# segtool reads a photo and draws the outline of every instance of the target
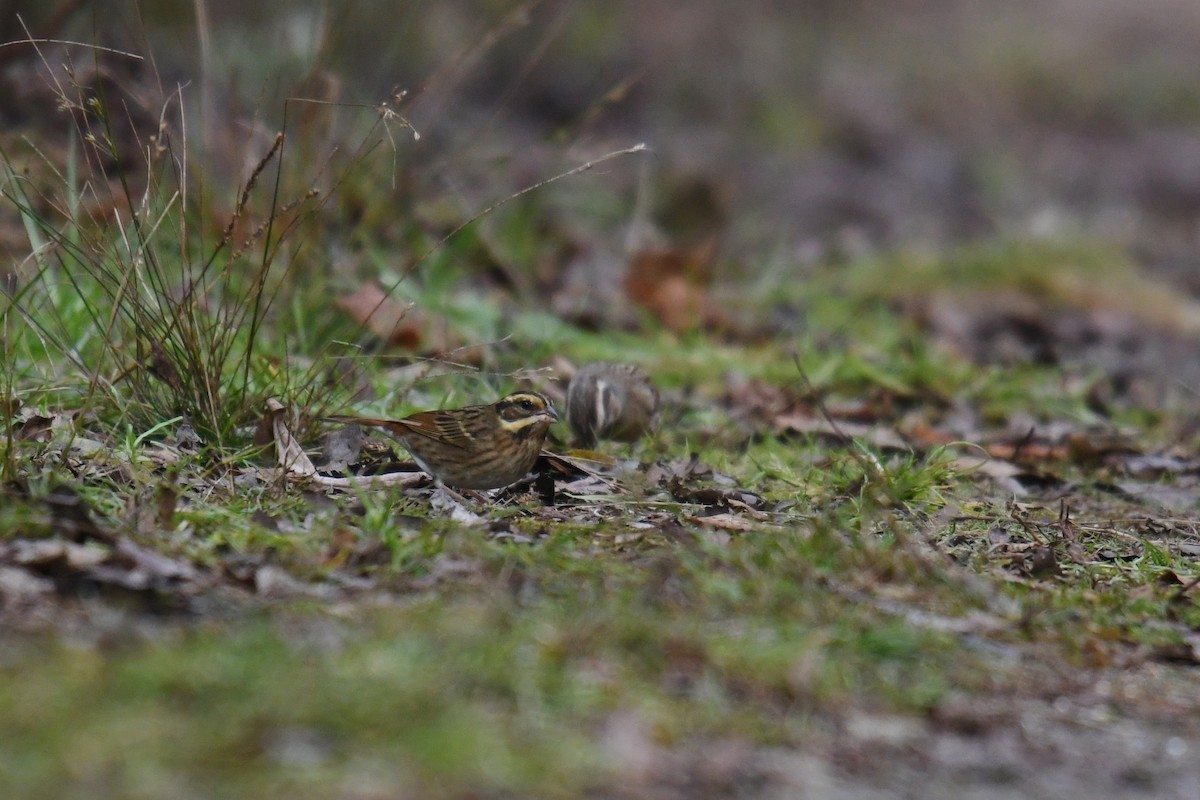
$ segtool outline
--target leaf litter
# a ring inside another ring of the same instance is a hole
[[[1170,598],[1184,616],[1194,602],[1190,567],[1198,551],[1194,447],[1184,419],[1179,435],[1112,447],[1103,421],[1124,408],[1162,408],[1170,394],[1198,386],[1194,336],[1146,329],[1164,318],[1184,330],[1196,317],[1177,297],[1141,291],[1142,309],[1114,317],[1105,285],[1070,287],[1091,307],[1047,308],[1037,296],[934,296],[910,314],[941,347],[977,365],[1021,368],[1033,363],[1062,369],[1085,387],[1089,409],[1101,418],[1002,419],[957,397],[947,407],[930,397],[917,399],[914,418],[882,402],[851,412],[832,398],[793,397],[781,386],[782,402],[759,414],[736,400],[720,407],[741,429],[729,437],[816,445],[825,467],[837,466],[851,439],[887,456],[950,449],[956,499],[933,514],[921,531],[956,564],[1029,589],[1033,610],[984,618],[930,611],[867,559],[853,597],[918,625],[954,631],[968,645],[982,643],[1000,661],[1025,658],[1026,692],[988,694],[988,689],[940,701],[925,720],[854,710],[809,751],[750,747],[733,735],[671,746],[646,711],[620,709],[603,720],[604,741],[616,762],[628,765],[616,796],[748,796],[761,786],[807,794],[889,796],[899,787],[918,787],[929,796],[959,796],[964,785],[986,792],[1039,787],[1047,797],[1083,793],[1078,786],[1151,792],[1176,775],[1194,747],[1194,673],[1175,684],[1157,670],[1161,663],[1195,664],[1194,615],[1179,624],[1180,642],[1143,651],[1120,631],[1089,631],[1095,665],[1047,673],[1036,668],[1038,614],[1076,614],[1087,629],[1090,616],[1052,607],[1055,589],[1068,587],[1074,570],[1098,564],[1093,580]],[[986,192],[974,187],[955,131],[938,143],[912,130],[901,99],[879,102],[872,78],[834,72],[823,102],[833,149],[793,170],[749,169],[755,183],[789,182],[793,196],[771,206],[781,215],[833,232],[820,258],[835,261],[911,226],[979,232],[986,217]],[[502,518],[479,533],[528,548],[579,522],[621,521],[614,545],[707,536],[703,519],[745,526],[705,540],[729,543],[772,519],[806,525],[802,514],[778,516],[778,490],[743,485],[691,459],[653,459],[627,481],[618,468],[551,479],[554,506],[539,505],[528,485],[497,499]],[[1101,215],[1138,219],[1142,248],[1188,270],[1193,248],[1192,139],[1178,132],[1116,131],[1098,138],[1091,114],[1082,133],[1069,131],[1071,110],[1039,121],[1022,140],[1035,148],[1039,204],[1047,181],[1074,181],[1066,193],[1088,196]],[[164,496],[129,529],[68,494],[47,502],[6,494],[4,502],[34,508],[0,571],[6,618],[18,606],[8,598],[60,597],[53,573],[62,569],[70,592],[92,591],[80,575],[106,566],[123,572],[129,586],[159,585],[158,591],[205,590],[184,573],[211,568],[149,537],[167,535],[187,512],[188,493],[211,491],[219,481],[184,471],[175,503]],[[596,328],[633,329],[640,324],[630,305],[683,332],[708,324],[742,335],[723,312],[709,269],[679,227],[664,224],[671,236],[629,258],[599,256],[577,236],[567,244],[585,284],[584,302],[556,291],[554,308],[573,299],[578,320]],[[271,554],[239,558],[237,549],[217,556],[225,580],[276,596],[294,596],[331,578],[275,565]],[[381,539],[360,537],[353,523],[340,516],[323,554],[338,576],[390,564],[394,553]],[[47,457],[75,464],[78,482],[129,481],[130,466],[104,459],[105,437],[95,435]],[[401,542],[428,525],[429,482],[409,471],[390,488],[415,501],[388,515]],[[413,326],[401,313],[375,336],[427,352],[439,351],[436,322]],[[433,558],[424,591],[479,576],[478,563]],[[329,743],[294,727],[268,745],[279,760],[299,759],[278,753],[327,750]],[[305,483],[265,467],[240,472],[240,485],[297,488]],[[14,430],[23,441],[50,442],[55,418],[31,416]],[[157,566],[117,551],[132,538],[173,553]],[[598,302],[586,293],[599,266],[614,275],[615,302]],[[657,268],[662,278],[631,292],[620,282],[633,264]],[[1082,13],[1094,34],[1107,24],[1085,4],[1060,4],[1065,18]],[[140,148],[123,126],[117,142],[122,164],[137,164]],[[704,206],[687,191],[657,223]],[[1076,750],[1087,754],[1073,784],[1057,785]],[[1183,230],[1163,232],[1153,207],[1169,208]],[[650,3],[637,29],[656,31],[662,9]],[[320,487],[355,506],[356,484]],[[1000,95],[994,107],[1008,115],[1030,99]],[[699,229],[726,231],[725,220],[701,213]],[[848,775],[878,774],[879,786],[846,785]],[[832,504],[854,501],[856,491],[839,486]],[[1057,149],[1072,151],[1065,167],[1044,155]],[[1013,646],[1005,625],[1034,642]],[[301,461],[294,451],[278,465],[288,471]],[[1179,239],[1190,242],[1185,259],[1172,252]],[[1140,713],[1164,724],[1129,725]],[[987,128],[969,115],[962,132]],[[52,95],[24,105],[53,108]],[[366,318],[360,307],[343,309],[358,322]],[[24,80],[23,97],[45,82]],[[1097,590],[1087,602],[1098,606],[1106,595]]]
[[[873,453],[884,477],[906,453],[925,459],[944,451],[955,480],[954,502],[890,511],[919,532],[908,545],[929,571],[971,587],[972,575],[995,579],[995,587],[970,589],[984,601],[955,609],[885,576],[889,568],[866,559],[861,576],[822,579],[827,590],[847,603],[1025,665],[1038,646],[1021,643],[1040,624],[1028,609],[994,589],[1005,585],[1046,598],[1088,572],[1128,593],[1132,601],[1167,605],[1179,612],[1159,624],[1159,641],[1151,644],[1122,622],[1084,634],[1083,658],[1118,682],[1159,665],[1196,665],[1194,557],[1200,550],[1200,534],[1195,523],[1200,462],[1177,444],[1151,448],[1138,436],[1092,420],[1026,419],[1013,412],[998,419],[960,399],[948,402],[942,392],[874,384],[853,397],[730,375],[715,396],[672,394],[676,424],[686,425],[690,414],[719,414],[730,443],[773,441],[812,450],[821,466],[851,462],[859,449]],[[490,580],[489,568],[476,557],[438,553],[419,557],[420,570],[396,575],[397,552],[421,547],[432,529],[448,525],[514,548],[540,548],[571,530],[596,549],[647,565],[671,547],[732,549],[739,537],[772,537],[784,531],[817,531],[824,510],[775,485],[747,485],[695,454],[633,458],[590,453],[548,453],[539,476],[495,494],[487,508],[464,503],[439,491],[399,452],[360,465],[362,444],[326,438],[319,467],[292,432],[296,421],[282,404],[273,404],[265,416],[275,462],[227,474],[222,480],[333,500],[332,532],[311,561],[279,559],[269,552],[226,551],[197,561],[184,549],[167,555],[157,539],[186,520],[189,496],[217,483],[186,472],[145,497],[128,532],[102,518],[75,493],[51,491],[39,507],[38,536],[17,536],[0,547],[0,589],[4,617],[16,628],[60,625],[64,608],[87,597],[184,620],[203,613],[217,595],[273,603],[306,600],[325,604],[446,591]],[[986,695],[966,704],[936,703],[927,722],[904,734],[892,759],[903,762],[904,736],[919,740],[933,729],[947,748],[967,729],[979,749],[994,753],[1012,718],[988,712]],[[130,481],[130,467],[99,439],[75,435],[76,442],[95,441],[103,446],[73,446],[68,453],[83,481]],[[80,426],[71,414],[55,419],[26,411],[22,435],[32,442],[57,441]],[[856,763],[876,741],[862,733],[871,726],[847,720],[845,733],[828,746],[831,757]],[[356,516],[370,513],[371,495],[399,498],[389,518],[389,537],[364,536]],[[729,767],[733,782],[755,768],[784,779],[762,749],[742,749]],[[138,454],[160,471],[181,460],[172,448],[152,445]],[[826,499],[832,507],[853,501],[874,478],[869,471],[864,484],[848,484]],[[1081,697],[1066,667],[1046,679],[1062,697]],[[258,527],[286,537],[300,535],[265,515]],[[686,748],[657,753],[653,763],[686,761]],[[669,783],[677,772],[646,773]],[[880,531],[895,530],[881,517]]]

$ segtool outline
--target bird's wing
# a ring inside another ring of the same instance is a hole
[[[398,421],[408,432],[436,440],[455,447],[466,448],[473,446],[476,438],[468,429],[464,423],[474,417],[470,412],[475,409],[463,408],[452,414],[442,411],[420,412]]]

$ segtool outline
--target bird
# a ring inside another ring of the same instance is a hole
[[[625,442],[633,442],[657,425],[659,410],[659,396],[649,377],[641,368],[631,364],[614,362],[592,362],[580,368],[571,379],[567,390],[566,411],[567,422],[580,446],[593,447],[599,438]]]
[[[550,426],[558,420],[558,413],[546,395],[531,391],[516,391],[491,404],[420,412],[398,420],[344,415],[330,416],[328,420],[381,428],[398,440],[411,455],[420,468],[446,486],[459,489],[484,490],[505,487],[518,481],[531,471],[541,451]]]

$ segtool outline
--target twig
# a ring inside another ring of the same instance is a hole
[[[484,217],[501,207],[529,193],[553,183],[588,171],[601,164],[619,157],[644,152],[650,152],[650,148],[644,143],[639,143],[630,147],[611,152],[561,173],[541,180],[491,204],[456,227],[433,245],[410,265],[384,293],[385,297],[390,296],[411,270],[426,260],[460,233]],[[384,304],[382,298],[366,319]],[[367,324],[365,319],[362,324]]]
[[[144,60],[142,56],[127,51],[81,42],[48,38],[40,38],[28,37],[23,39],[0,43],[0,49],[26,44],[36,45],[41,44],[58,44],[88,48],[100,52],[106,52],[138,60]]]
[[[530,185],[488,206],[452,230],[415,261],[414,265],[422,263],[434,253],[464,230],[482,218],[508,203],[554,182],[586,172],[601,164],[618,157],[650,151],[646,143],[639,143],[628,148],[614,151],[563,172]]]

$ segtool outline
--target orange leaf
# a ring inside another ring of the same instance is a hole
[[[674,331],[683,331],[702,327],[712,329],[729,329],[728,319],[710,298],[708,288],[711,278],[711,262],[715,251],[714,240],[710,240],[700,246],[690,249],[669,248],[637,252],[632,258],[625,279],[625,291],[630,300],[660,319],[665,326]]]
[[[413,304],[403,305],[390,298],[375,283],[365,283],[353,293],[337,298],[335,302],[336,307],[345,312],[354,320],[381,339],[392,345],[412,349],[419,347],[422,338],[420,321],[416,314],[410,314]]]

